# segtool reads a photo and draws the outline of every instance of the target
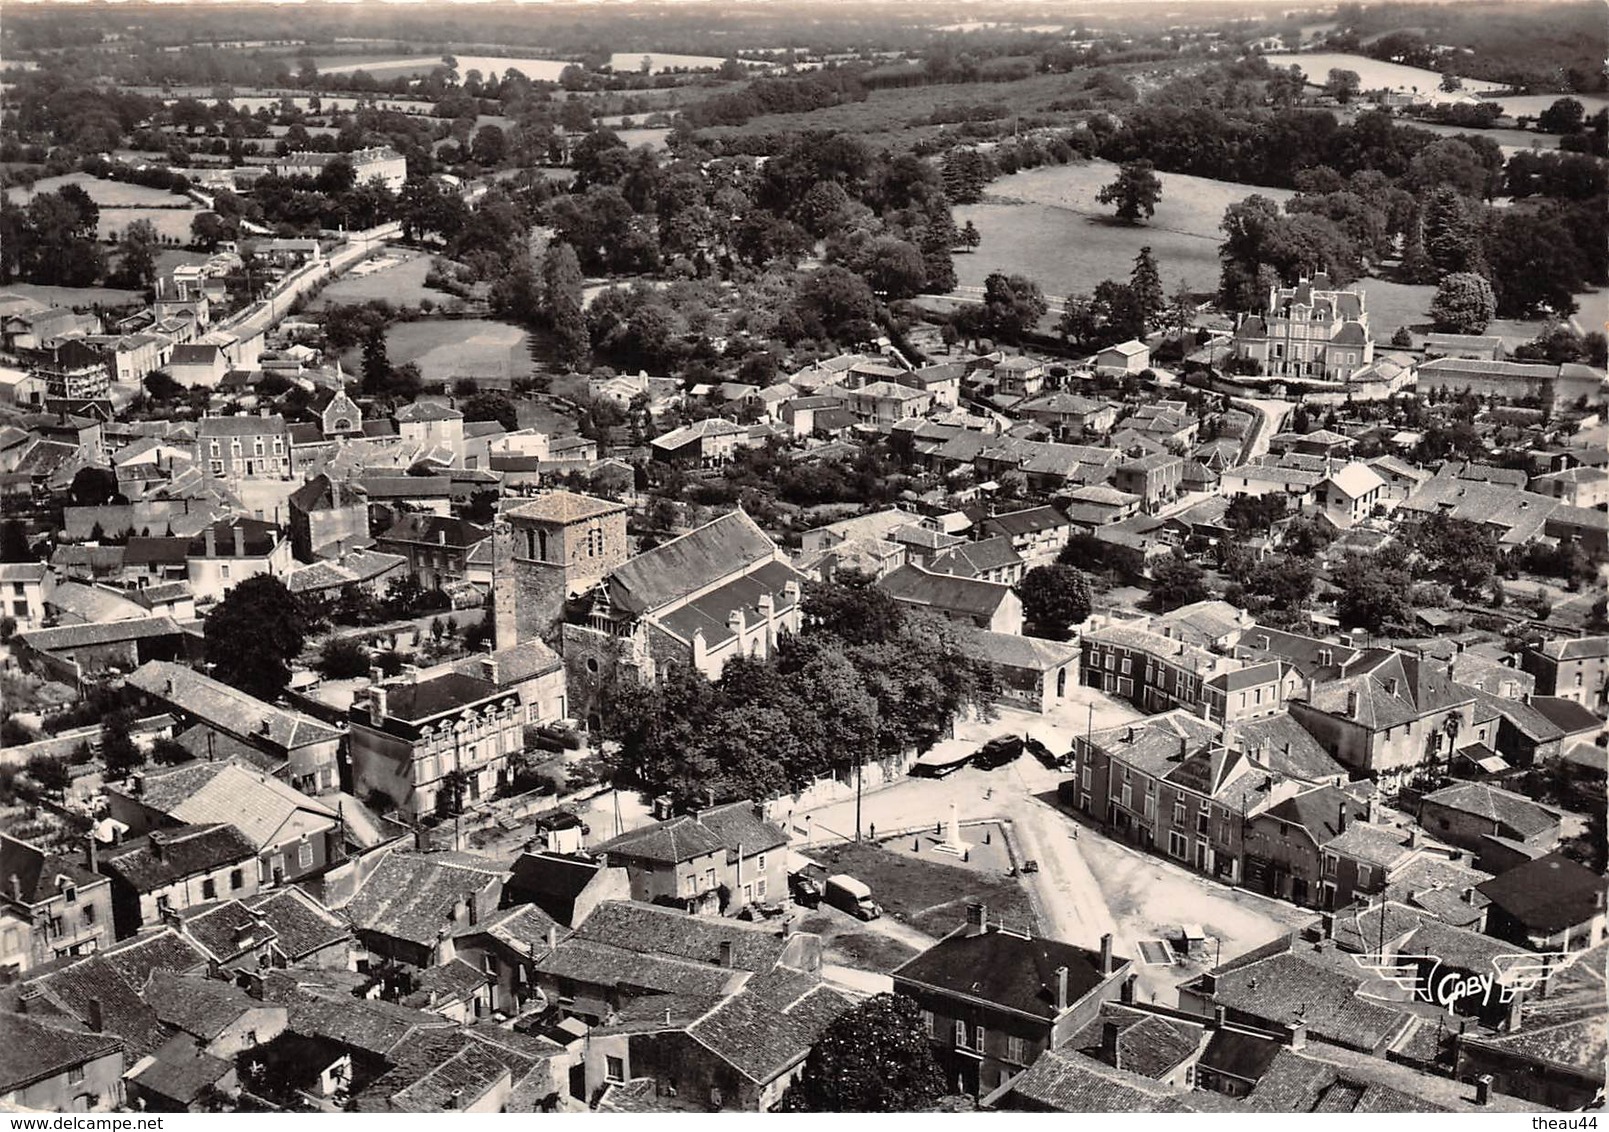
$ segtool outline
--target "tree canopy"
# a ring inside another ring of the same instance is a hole
[[[933,1056],[931,1045],[917,1003],[901,995],[880,993],[854,1007],[828,1026],[808,1055],[802,1073],[784,1095],[781,1109],[792,1112],[918,1112],[945,1093],[944,1077]]]
[[[259,574],[235,585],[208,615],[205,624],[205,651],[216,678],[268,702],[276,698],[290,682],[289,662],[301,652],[305,637],[305,621],[295,598],[278,578]]]

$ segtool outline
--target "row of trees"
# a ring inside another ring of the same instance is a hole
[[[771,797],[870,759],[893,760],[908,751],[924,751],[948,732],[950,720],[964,704],[985,706],[992,700],[993,672],[964,656],[953,624],[907,611],[864,578],[828,586],[811,586],[805,597],[803,633],[784,640],[771,658],[730,660],[716,683],[679,664],[653,687],[627,679],[604,689],[604,735],[619,742],[615,781],[686,799],[702,798],[709,791],[722,798]]]

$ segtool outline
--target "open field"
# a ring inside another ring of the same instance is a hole
[[[146,297],[139,291],[100,287],[75,288],[14,282],[6,286],[7,293],[20,295],[51,306],[86,308],[97,305],[112,308],[124,307],[143,303]]]
[[[428,298],[439,303],[452,299],[451,295],[426,286],[424,280],[430,269],[430,256],[393,248],[382,258],[365,262],[379,262],[383,259],[395,260],[394,264],[360,274],[361,265],[328,286],[308,306],[314,310],[338,304],[353,304],[375,299],[383,299],[395,305],[418,305],[421,299]]]
[[[665,140],[669,132],[668,128],[641,128],[621,129],[614,131],[628,147],[634,149],[640,146],[646,146],[651,150],[657,152],[665,149]]]
[[[324,74],[342,74],[363,70],[378,78],[392,78],[402,75],[423,75],[442,63],[440,55],[421,55],[396,57],[353,55],[316,58],[319,71]],[[556,82],[565,67],[572,61],[548,58],[454,54],[460,76],[473,69],[480,71],[483,76],[501,76],[509,69],[516,69],[533,81]]]
[[[984,203],[955,207],[956,223],[974,222],[983,239],[977,251],[955,257],[957,276],[961,286],[981,286],[989,273],[999,270],[1033,277],[1048,295],[1088,292],[1104,279],[1127,279],[1140,246],[1151,246],[1167,290],[1185,282],[1195,292],[1215,289],[1219,273],[1217,249],[1222,237],[1219,227],[1226,207],[1256,192],[1281,202],[1293,195],[1289,190],[1264,188],[1167,173],[1159,174],[1164,187],[1154,219],[1137,227],[1115,222],[1111,208],[1095,202],[1100,188],[1115,178],[1116,165],[1095,159],[1064,166],[1041,167],[999,179],[991,184]]]
[[[388,355],[392,366],[412,362],[418,365],[425,383],[451,382],[464,377],[473,378],[493,387],[505,387],[512,378],[526,376],[533,366],[527,348],[527,332],[513,325],[487,320],[469,319],[453,320],[427,319],[392,325],[387,332]],[[342,361],[351,373],[361,370],[361,350],[352,350]]]
[[[193,205],[187,208],[101,208],[96,232],[101,240],[109,240],[115,233],[119,239],[128,226],[139,220],[149,221],[164,241],[188,244],[191,239],[191,227],[194,217],[203,210]]]
[[[1281,68],[1297,65],[1311,84],[1323,85],[1331,69],[1349,70],[1358,73],[1362,91],[1385,89],[1409,91],[1417,90],[1433,96],[1440,95],[1441,74],[1437,72],[1373,59],[1366,56],[1329,52],[1295,54],[1271,54],[1264,57],[1270,66]],[[1505,89],[1501,84],[1476,80],[1464,80],[1463,93],[1475,94]]]
[[[1496,100],[1503,105],[1505,113],[1514,116],[1526,115],[1535,117],[1552,106],[1558,99],[1567,97],[1581,102],[1588,117],[1609,106],[1609,96],[1590,94],[1573,94],[1560,94],[1520,95],[1502,97]]]
[[[8,201],[17,204],[26,204],[39,194],[53,192],[70,183],[79,186],[104,210],[110,208],[148,209],[189,207],[191,203],[186,197],[163,190],[140,185],[97,178],[84,173],[74,173],[40,180],[30,188],[14,186],[6,190]]]

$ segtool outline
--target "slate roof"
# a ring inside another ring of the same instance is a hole
[[[1603,909],[1604,879],[1586,867],[1558,853],[1552,853],[1521,864],[1478,886],[1479,890],[1507,914],[1530,930],[1552,933],[1588,922]]]
[[[417,723],[441,714],[458,710],[504,694],[499,687],[479,677],[457,672],[449,672],[426,679],[385,684],[388,717]]]
[[[1068,527],[1069,523],[1065,516],[1051,506],[1044,506],[990,516],[982,522],[984,532],[1005,534],[1009,536],[1035,534],[1045,531]]]
[[[792,608],[793,600],[787,593],[788,583],[803,584],[806,578],[790,564],[780,561],[763,561],[757,566],[675,609],[654,615],[658,626],[681,640],[691,642],[695,633],[702,632],[708,645],[715,647],[735,637],[728,620],[733,611],[742,611],[746,624],[753,624],[760,616],[759,603],[762,597],[770,595],[776,611]]]
[[[761,560],[774,558],[778,548],[742,509],[726,513],[700,527],[628,560],[612,572],[607,582],[612,603],[636,615],[654,611]]]
[[[1599,636],[1578,638],[1557,638],[1546,641],[1536,650],[1540,655],[1556,661],[1578,660],[1599,658],[1609,655],[1609,636]]]
[[[416,513],[402,515],[391,527],[378,537],[389,542],[403,542],[462,549],[472,547],[488,537],[490,531],[467,521],[453,517]],[[416,480],[425,477],[409,477]],[[448,481],[449,493],[451,485]]]
[[[1214,1030],[1198,1062],[1199,1067],[1254,1082],[1261,1078],[1284,1045],[1282,1040],[1227,1025]]]
[[[108,622],[70,624],[18,634],[19,642],[39,652],[46,653],[181,634],[183,630],[168,616],[159,616]]]
[[[551,978],[568,980],[574,983],[606,988],[627,988],[706,998],[722,998],[748,978],[748,973],[703,962],[699,962],[571,937],[534,963],[536,971]]]
[[[595,861],[568,857],[556,854],[526,852],[514,861],[510,878],[506,887],[511,899],[528,900],[561,923],[568,924],[573,920],[575,900],[598,874],[601,866]]]
[[[301,836],[326,830],[338,816],[322,803],[299,793],[282,782],[229,762],[188,764],[159,775],[147,775],[140,803],[180,821],[198,824],[220,822],[232,824],[260,849]]]
[[[157,830],[119,846],[100,850],[101,869],[109,874],[120,877],[140,893],[150,893],[186,878],[204,874],[233,865],[251,862],[254,869],[257,847],[231,824],[207,824]]]
[[[230,899],[187,909],[182,915],[183,932],[195,943],[220,962],[228,962],[262,944],[276,942],[276,933],[250,907],[238,900]]]
[[[391,1055],[405,1043],[418,1040],[421,1033],[436,1028],[446,1028],[454,1025],[442,1016],[381,1002],[357,999],[348,994],[334,1000],[296,987],[283,996],[288,1008],[288,1029],[306,1037],[322,1038],[352,1049],[383,1056]]]
[[[464,414],[460,411],[447,405],[432,401],[417,401],[403,406],[393,414],[393,419],[399,423],[409,423],[463,420]]]
[[[1057,969],[1068,968],[1068,1002],[1075,1003],[1102,984],[1099,954],[1065,942],[1042,938],[1027,939],[1008,932],[993,929],[974,936],[961,928],[892,971],[897,990],[901,979],[982,1000],[1044,1019],[1056,1018]],[[1120,970],[1129,960],[1113,957],[1114,971]]]
[[[276,415],[263,416],[257,415],[239,415],[220,417],[203,417],[197,427],[197,438],[213,438],[242,437],[284,433],[286,426],[283,417]],[[194,359],[204,363],[212,361],[210,353],[205,357]],[[176,347],[176,352],[184,347]]]
[[[86,869],[77,855],[47,853],[32,844],[0,831],[0,878],[4,878],[7,894],[13,892],[12,877],[24,903],[42,903],[58,894],[58,878],[75,887],[91,886],[104,882],[104,878]]]
[[[1012,545],[1009,537],[1003,534],[952,547],[933,558],[928,568],[931,573],[976,578],[994,570],[1023,565],[1023,559]]]
[[[1570,966],[1552,975],[1545,996],[1526,996],[1519,1028],[1505,1034],[1468,1036],[1462,1040],[1479,1048],[1488,1048],[1521,1060],[1592,1075],[1601,1074],[1609,1051],[1609,1009],[1606,1005],[1605,969],[1609,954],[1609,940],[1576,957]]]
[[[1347,858],[1389,870],[1412,854],[1407,843],[1410,835],[1396,829],[1354,820],[1344,831],[1322,844],[1324,848]]]
[[[1495,823],[1501,831],[1506,828],[1523,840],[1559,826],[1559,818],[1527,797],[1483,783],[1465,782],[1451,785],[1424,796],[1420,804],[1431,803],[1486,819]]]
[[[121,1051],[123,1043],[116,1035],[101,1033],[87,1033],[59,1027],[13,1012],[0,1012],[0,1048],[6,1049],[6,1057],[0,1060],[0,1091],[8,1094],[40,1081],[60,1075],[89,1062]]]
[[[1306,782],[1331,780],[1338,776],[1344,781],[1350,774],[1298,721],[1283,711],[1278,714],[1235,724],[1245,749],[1254,761],[1278,775]]]
[[[154,1058],[130,1073],[129,1080],[137,1082],[142,1090],[183,1105],[189,1105],[196,1101],[210,1088],[217,1086],[233,1068],[231,1062],[200,1052],[189,1039],[175,1038],[157,1051]]]
[[[1605,722],[1584,705],[1573,700],[1555,696],[1533,696],[1528,705],[1536,712],[1544,717],[1565,735],[1572,735],[1584,732],[1596,732],[1604,729]]]
[[[564,932],[566,928],[536,904],[522,904],[501,911],[486,919],[474,930],[482,931],[518,952],[533,955],[546,952],[549,932],[554,929]]]
[[[472,895],[479,896],[491,883],[496,885],[490,901],[495,906],[507,869],[488,858],[475,858],[465,854],[391,852],[367,878],[344,910],[354,927],[429,947],[435,946],[442,928],[449,926],[452,913]],[[490,915],[494,907],[487,907],[479,911]]]
[[[1293,1113],[1298,1112],[1447,1112],[1444,1107],[1387,1085],[1353,1077],[1330,1063],[1303,1056],[1287,1048],[1281,1048],[1262,1078],[1246,1099],[1246,1107],[1252,1111]]]

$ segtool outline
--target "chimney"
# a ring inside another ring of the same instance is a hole
[[[205,528],[204,535],[204,542],[205,556],[208,558],[213,558],[217,556],[216,547],[216,527],[210,524]]]
[[[103,1032],[104,1026],[102,1003],[101,999],[97,997],[90,997],[86,1004],[86,1023],[91,1031],[97,1033]]]
[[[1490,1102],[1490,1094],[1494,1080],[1492,1074],[1481,1074],[1476,1079],[1476,1086],[1475,1105],[1480,1106],[1487,1106]]]
[[[1135,989],[1137,981],[1137,975],[1131,974],[1122,983],[1120,989],[1120,1002],[1125,1005],[1132,1005],[1135,1000]]]
[[[370,723],[378,728],[388,716],[388,689],[382,684],[376,684],[370,690]]]
[[[369,671],[369,678],[371,685],[381,685],[385,679],[383,670],[378,667],[371,667]]]
[[[1104,933],[1100,941],[1100,969],[1103,976],[1111,974],[1114,966],[1113,953],[1113,938],[1111,933]]]
[[[437,533],[437,541],[438,545],[446,545],[446,530],[438,528]]]
[[[1223,1029],[1226,1024],[1226,1007],[1219,1005],[1214,1005],[1213,1016],[1212,1029]]]
[[[983,935],[987,931],[988,917],[987,905],[980,903],[972,903],[967,906],[966,936],[972,937]]]
[[[1119,1028],[1115,1021],[1106,1021],[1102,1027],[1101,1050],[1101,1060],[1114,1068],[1121,1068],[1118,1044]]]
[[[93,832],[86,833],[86,866],[90,872],[98,872],[98,843]]]
[[[1408,830],[1408,838],[1407,847],[1411,849],[1419,848],[1420,838],[1420,831],[1418,827],[1413,827]]]
[[[558,930],[556,924],[550,924],[547,931],[546,940],[546,945],[549,952],[555,951],[558,943]]]
[[[480,658],[483,679],[495,685],[500,685],[499,661],[492,655]]]
[[[1069,1005],[1068,997],[1069,993],[1069,971],[1065,965],[1055,970],[1056,985],[1055,1000],[1058,1013],[1067,1010]]]
[[[478,923],[478,897],[476,893],[469,893],[467,900],[467,921],[469,925],[474,925]]]
[[[448,1100],[448,1109],[456,1110],[461,1107],[462,1101],[463,1089],[456,1088],[451,1091]]]
[[[1359,697],[1356,690],[1349,690],[1347,698],[1346,718],[1357,720],[1359,708]]]
[[[1473,905],[1476,891],[1475,887],[1466,887],[1462,892],[1461,897],[1462,901],[1466,904]],[[1602,899],[1600,894],[1599,904],[1602,905]]]
[[[1323,912],[1320,917],[1321,935],[1322,939],[1329,940],[1334,938],[1335,917],[1333,912]]]
[[[157,831],[151,831],[148,840],[153,856],[157,861],[162,862],[166,860],[166,846],[164,841]]]
[[[17,873],[12,873],[9,877],[9,886],[13,902],[22,903],[22,889],[20,879]]]
[[[733,943],[729,940],[724,940],[719,943],[718,958],[718,966],[729,969],[734,966]]]
[[[244,529],[237,521],[232,527],[234,551],[234,556],[238,558],[244,557],[245,551]]]
[[[1307,1037],[1307,1025],[1305,1020],[1299,1018],[1286,1025],[1286,1035],[1287,1043],[1292,1050],[1300,1050],[1305,1048]]]
[[[1337,824],[1338,832],[1345,832],[1348,825],[1348,806],[1345,799],[1338,804],[1338,817]]]

